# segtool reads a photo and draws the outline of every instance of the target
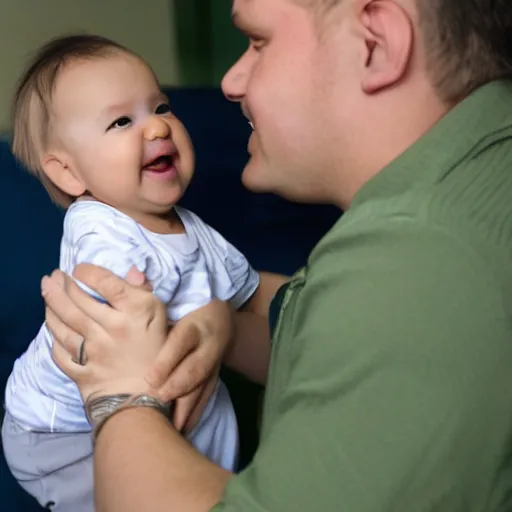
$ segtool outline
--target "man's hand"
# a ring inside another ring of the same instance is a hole
[[[103,268],[83,264],[75,268],[74,277],[88,286],[104,298],[109,304],[100,303],[79,288],[71,279],[58,270],[42,280],[42,293],[47,306],[46,315],[47,324],[54,337],[53,358],[62,371],[76,382],[85,402],[94,395],[105,395],[119,393],[154,393],[146,377],[156,357],[165,343],[168,332],[167,316],[165,306],[145,287],[143,277],[138,286],[134,286]],[[79,352],[83,342],[85,365],[77,364]]]
[[[176,428],[181,431],[188,432],[195,426],[217,382],[219,369],[225,352],[233,335],[233,316],[231,307],[226,303],[218,300],[214,300],[206,306],[189,314],[178,322],[171,330],[166,343],[161,350],[148,376],[148,383],[156,390],[163,401],[180,398],[176,401],[173,421]]]

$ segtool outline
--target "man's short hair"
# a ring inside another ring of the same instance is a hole
[[[58,77],[63,68],[72,61],[107,57],[118,51],[134,54],[121,45],[101,36],[84,34],[74,34],[53,39],[39,49],[23,74],[16,89],[12,109],[12,126],[13,130],[12,149],[14,155],[30,172],[38,177],[54,202],[67,208],[75,199],[58,188],[44,173],[41,166],[41,159],[52,135],[51,101]]]
[[[478,87],[493,80],[512,77],[512,7],[509,0],[416,0],[419,16],[419,21],[426,50],[427,63],[431,79],[441,99],[449,102],[461,100]]]
[[[504,78],[512,78],[512,6],[509,0],[414,0],[419,16],[419,23],[426,55],[427,68],[432,82],[441,100],[448,102],[460,101],[478,87],[491,81]],[[344,0],[304,0],[326,12]]]

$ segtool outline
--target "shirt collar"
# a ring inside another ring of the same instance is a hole
[[[390,196],[400,192],[438,182],[447,174],[470,156],[502,140],[512,137],[512,81],[501,80],[486,84],[475,91],[451,110],[423,136],[403,153],[364,185],[358,192],[352,202],[351,208],[370,200]]]

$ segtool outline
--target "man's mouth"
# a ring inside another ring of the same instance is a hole
[[[252,130],[254,130],[254,124],[251,118],[251,116],[247,107],[243,102],[241,105],[241,107],[242,113],[246,119]]]

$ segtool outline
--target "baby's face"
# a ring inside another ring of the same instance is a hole
[[[83,183],[84,189],[97,199],[113,206],[136,218],[140,214],[161,214],[169,210],[182,196],[193,174],[194,162],[193,148],[184,126],[172,113],[167,98],[163,95],[153,74],[146,64],[134,56],[120,52],[108,57],[70,63],[61,73],[57,82],[52,102],[54,120],[53,131],[67,166],[72,174]]]

